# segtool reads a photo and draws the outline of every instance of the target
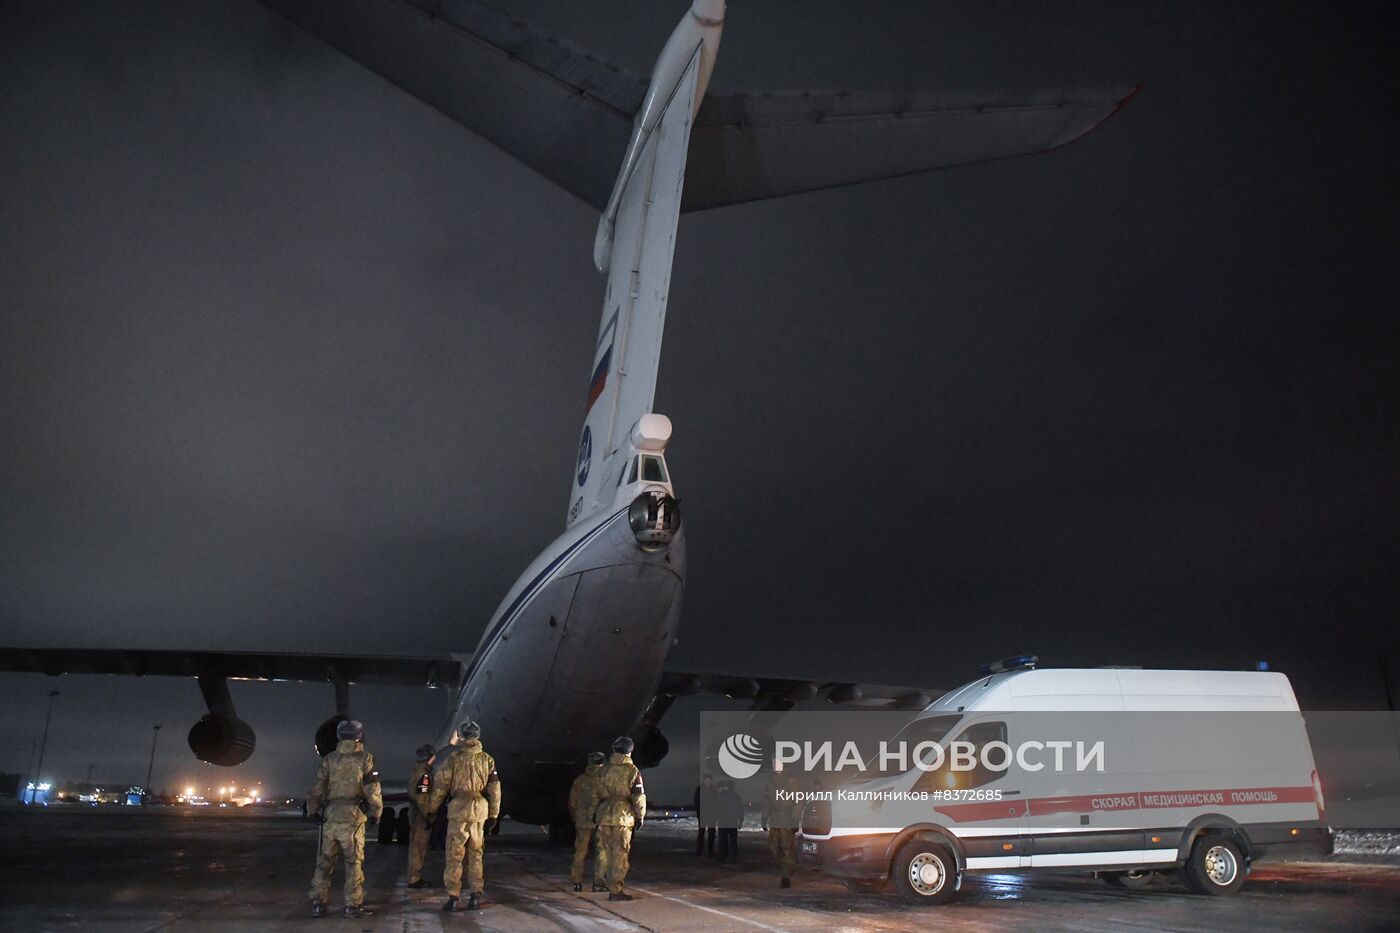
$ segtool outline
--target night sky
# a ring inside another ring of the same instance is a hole
[[[690,568],[677,668],[948,687],[969,679],[983,661],[1025,651],[1050,664],[1244,668],[1263,658],[1290,675],[1304,707],[1380,707],[1400,588],[1400,399],[1397,354],[1400,84],[1385,4],[1025,2],[734,0],[712,87],[906,89],[1145,85],[1131,105],[1087,138],[1053,154],[683,216],[656,407],[676,424],[668,458],[687,519]],[[434,654],[469,650],[515,575],[562,529],[604,283],[590,263],[596,212],[255,2],[0,3],[0,642],[10,645]],[[155,787],[198,779],[183,733],[204,710],[194,682],[0,674],[0,771],[26,771],[51,687],[60,689],[44,772],[61,778],[142,779],[153,723],[164,723]],[[498,2],[538,28],[644,74],[686,4],[653,0]],[[301,793],[312,775],[311,730],[334,709],[328,685],[234,685],[239,711],[258,731],[259,751],[237,774]],[[442,694],[386,687],[352,694],[384,771],[404,770],[441,721]],[[693,705],[663,730],[693,731]]]

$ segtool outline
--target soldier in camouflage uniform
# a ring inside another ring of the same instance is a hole
[[[450,797],[446,858],[443,878],[448,897],[441,910],[448,912],[462,910],[459,901],[462,884],[463,859],[465,855],[469,896],[466,910],[479,908],[484,885],[483,872],[484,835],[494,827],[499,817],[500,803],[500,785],[493,758],[483,750],[480,741],[480,725],[467,720],[458,727],[458,734],[463,742],[452,751],[436,777],[430,796],[429,813],[435,815],[445,800]]]
[[[322,825],[317,864],[310,893],[313,917],[324,917],[333,872],[339,855],[345,859],[344,910],[346,917],[359,917],[373,912],[363,908],[363,864],[366,819],[377,823],[383,810],[381,790],[372,755],[362,745],[363,726],[358,722],[348,719],[337,725],[337,749],[323,758],[314,784],[307,798],[307,809]]]
[[[408,880],[407,887],[416,889],[430,887],[432,883],[422,878],[422,869],[432,830],[433,820],[428,811],[432,782],[432,766],[436,751],[430,743],[417,748],[415,766],[409,785],[410,810],[409,814],[410,840],[408,858]]]
[[[581,891],[586,860],[594,833],[592,793],[605,759],[601,752],[593,752],[588,755],[586,770],[574,780],[569,793],[568,807],[575,826],[575,848],[570,877],[574,891]],[[601,863],[595,860],[594,892],[603,890],[603,877],[596,872]]]
[[[778,862],[781,872],[780,888],[789,888],[797,866],[795,833],[801,814],[801,803],[793,797],[797,789],[792,779],[781,771],[771,772],[765,801],[764,824],[767,828],[770,852]]]
[[[629,868],[629,857],[632,833],[643,825],[646,811],[645,791],[640,771],[630,758],[634,745],[632,738],[621,736],[612,745],[613,753],[599,775],[592,795],[594,818],[597,829],[599,850],[596,871],[604,880],[609,890],[609,900],[631,901],[632,896],[623,892],[623,884]]]

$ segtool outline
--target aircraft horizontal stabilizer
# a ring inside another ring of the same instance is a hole
[[[468,656],[422,657],[368,656],[164,650],[86,649],[0,647],[0,671],[48,674],[111,674],[141,676],[177,676],[252,680],[414,686],[453,690],[457,687]]]
[[[682,210],[691,211],[1055,150],[1083,136],[1118,110],[1136,92],[1134,87],[1121,88],[902,94],[886,92],[787,92],[706,98],[693,128]]]
[[[435,108],[595,208],[606,207],[648,80],[560,41],[536,33],[498,10],[472,0],[264,0],[265,4],[397,86]],[[938,93],[807,91],[738,94],[705,98],[694,122],[681,211],[685,212],[1053,150],[1083,136],[1122,106],[1135,89],[1121,88]]]

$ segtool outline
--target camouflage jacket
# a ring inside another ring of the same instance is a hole
[[[632,826],[645,820],[646,798],[641,775],[630,756],[613,752],[609,757],[608,762],[602,769],[592,793],[592,806],[594,821],[598,826]]]
[[[323,757],[315,780],[307,799],[307,811],[313,813],[324,808],[326,822],[362,824],[366,821],[366,813],[375,820],[379,819],[383,809],[381,789],[373,758],[364,748],[361,742],[353,740],[339,740],[336,750]]]
[[[796,782],[786,774],[780,773],[770,774],[765,794],[763,817],[764,824],[770,828],[795,828],[800,820],[803,808],[802,801],[793,798],[798,790]],[[779,792],[785,795],[786,799],[780,796]]]
[[[489,818],[498,818],[500,809],[500,785],[493,758],[483,750],[479,740],[471,739],[465,741],[451,753],[435,777],[428,807],[428,813],[436,813],[446,799],[451,798],[448,813],[449,819],[454,821],[479,822]]]
[[[413,772],[408,784],[408,791],[409,799],[415,815],[426,816],[429,812],[428,808],[433,780],[431,763],[419,761],[415,763]],[[421,782],[425,775],[429,778],[426,786]]]
[[[580,826],[592,823],[593,790],[596,785],[598,777],[603,768],[603,764],[587,765],[584,772],[575,778],[570,790],[568,802],[569,811],[576,826]]]

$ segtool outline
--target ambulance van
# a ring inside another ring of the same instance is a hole
[[[1158,874],[1173,873],[1198,894],[1225,895],[1236,891],[1259,858],[1329,854],[1333,844],[1306,728],[1288,679],[1281,673],[1120,669],[1034,669],[1034,657],[1024,656],[985,667],[984,676],[943,696],[915,717],[896,738],[987,752],[971,770],[950,771],[951,754],[919,757],[919,767],[868,770],[805,807],[797,841],[800,862],[840,878],[854,891],[873,892],[892,887],[911,902],[933,904],[950,899],[967,871],[1069,870],[1091,872],[1120,887],[1141,887]]]

